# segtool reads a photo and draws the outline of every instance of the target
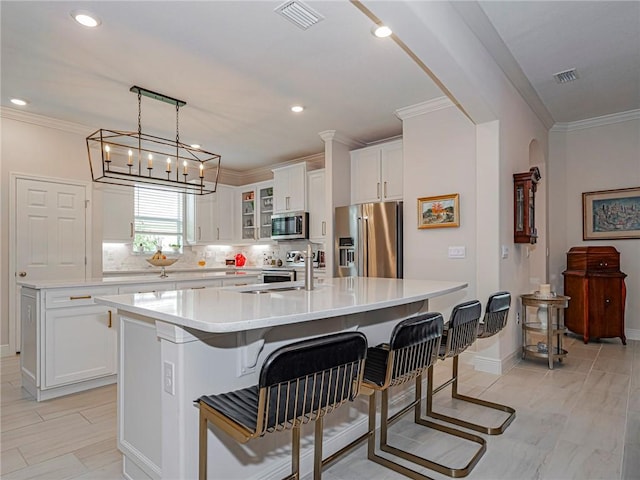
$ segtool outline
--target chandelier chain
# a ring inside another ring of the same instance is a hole
[[[176,143],[178,146],[179,142],[179,108],[180,108],[178,103],[176,103]]]

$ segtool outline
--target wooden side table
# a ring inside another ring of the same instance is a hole
[[[549,368],[553,370],[553,365],[556,358],[560,363],[568,352],[562,348],[562,337],[566,330],[564,323],[564,309],[568,307],[570,297],[558,295],[543,296],[535,294],[525,294],[521,296],[522,308],[522,358],[525,359],[527,355],[535,357],[548,359]],[[528,343],[528,337],[530,333],[546,334],[546,349],[542,348],[537,344]],[[538,317],[530,318],[527,311],[529,307],[534,308],[546,307],[546,322],[542,322]]]

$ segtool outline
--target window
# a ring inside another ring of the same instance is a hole
[[[162,190],[152,190],[135,186],[134,204],[135,208],[134,243],[136,252],[154,252],[158,249],[180,248],[183,244],[184,197],[182,193]]]

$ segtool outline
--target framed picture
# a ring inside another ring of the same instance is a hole
[[[460,222],[459,201],[459,194],[451,194],[446,195],[418,198],[418,229],[453,227],[459,227]]]
[[[623,189],[588,192],[582,193],[583,205],[583,240],[640,239],[640,187]]]

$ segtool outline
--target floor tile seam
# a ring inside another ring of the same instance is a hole
[[[6,428],[0,426],[0,434],[4,434],[7,433],[12,432],[18,429],[28,427],[42,423],[46,422],[41,416],[36,413],[36,414],[40,419],[40,421],[35,421],[25,425],[20,425],[12,428],[4,429]]]
[[[83,463],[75,456],[75,452],[81,448],[94,444],[109,438],[113,434],[106,432],[99,431],[95,432],[92,432],[88,435],[82,435],[82,443],[89,441],[81,447],[70,450],[64,450],[60,455],[47,456],[47,453],[63,447],[69,443],[78,441],[78,438],[70,439],[66,442],[62,442],[52,445],[52,449],[46,450],[39,449],[34,455],[29,456],[24,452],[22,452],[24,459],[33,458],[44,457],[44,460],[34,463],[27,462],[28,465],[37,465],[38,463],[71,454],[81,463]],[[35,442],[31,442],[27,445],[30,445]]]

